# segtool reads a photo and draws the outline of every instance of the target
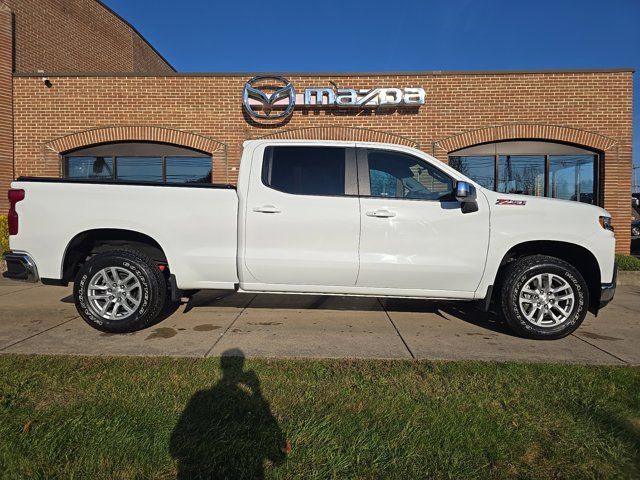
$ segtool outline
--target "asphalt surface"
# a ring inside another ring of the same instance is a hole
[[[51,287],[14,282],[2,279],[0,283],[0,353],[93,355],[218,356],[231,349],[240,349],[249,357],[360,358],[507,361],[640,365],[640,287],[619,287],[613,302],[596,318],[591,314],[574,334],[558,341],[532,341],[513,336],[492,314],[482,313],[469,303],[305,295],[242,294],[219,291],[201,292],[172,315],[156,325],[134,333],[117,335],[98,332],[87,325],[77,314],[71,296],[71,288]]]

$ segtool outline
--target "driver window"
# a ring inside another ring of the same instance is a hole
[[[453,190],[453,180],[448,176],[429,164],[418,158],[403,153],[383,150],[368,150],[369,175],[371,196],[376,197],[398,198],[432,200],[439,200],[449,196]]]

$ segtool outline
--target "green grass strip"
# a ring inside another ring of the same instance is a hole
[[[0,355],[0,478],[84,479],[197,478],[405,479],[530,478],[638,478],[640,474],[640,368],[536,364],[453,362],[254,360],[221,359],[51,357]]]

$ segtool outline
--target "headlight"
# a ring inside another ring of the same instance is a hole
[[[599,222],[602,228],[609,230],[613,232],[615,230],[614,229],[611,223],[611,217],[605,216],[600,216],[599,218]]]

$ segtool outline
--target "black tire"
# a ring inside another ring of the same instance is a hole
[[[152,324],[166,305],[167,288],[164,276],[154,261],[143,253],[132,250],[112,250],[95,255],[82,266],[75,279],[73,293],[76,307],[80,315],[89,325],[98,330],[111,333],[123,333],[135,331]],[[88,301],[87,291],[92,278],[103,269],[108,267],[114,267],[125,270],[135,276],[140,285],[140,303],[128,317],[113,320],[102,317],[92,303]]]
[[[565,261],[554,257],[543,255],[534,255],[520,258],[512,262],[507,266],[504,274],[500,298],[501,309],[505,320],[514,333],[526,338],[537,339],[560,339],[570,334],[578,328],[583,321],[587,313],[589,304],[589,294],[587,285],[581,274],[571,265]],[[574,296],[574,300],[571,311],[566,320],[556,326],[539,326],[527,319],[520,307],[519,300],[520,292],[524,287],[534,276],[547,273],[555,274],[567,282]]]

